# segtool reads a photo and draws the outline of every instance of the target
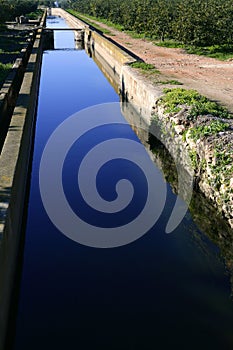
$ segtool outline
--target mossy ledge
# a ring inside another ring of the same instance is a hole
[[[164,93],[162,97],[157,100],[153,114],[153,118],[162,125],[165,133],[169,132],[173,139],[177,139],[178,144],[182,142],[190,157],[191,165],[194,171],[195,176],[194,183],[196,189],[201,191],[214,205],[218,210],[227,220],[231,228],[233,228],[233,115],[228,112],[225,108],[201,95],[196,90],[188,90],[180,88],[175,88],[171,89],[164,89]]]

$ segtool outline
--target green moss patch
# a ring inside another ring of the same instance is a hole
[[[156,70],[155,66],[153,64],[149,64],[144,62],[138,61],[134,62],[130,64],[131,67],[140,69],[146,71],[151,71],[151,70],[159,72],[160,71]]]
[[[0,87],[1,87],[8,74],[12,68],[12,64],[2,64],[0,61]]]
[[[208,136],[217,134],[217,133],[226,131],[229,127],[229,123],[225,123],[220,120],[214,120],[210,122],[209,125],[202,125],[195,127],[190,128],[189,132],[189,136],[195,141],[196,141],[201,138]]]
[[[159,104],[161,104],[166,108],[165,111],[167,113],[175,113],[179,111],[182,105],[192,106],[189,114],[191,118],[195,119],[199,115],[206,115],[210,114],[217,117],[224,118],[232,118],[232,116],[227,110],[227,109],[221,106],[215,102],[209,101],[206,97],[201,95],[195,90],[188,90],[181,88],[176,88],[172,89],[165,89],[162,91],[166,94],[160,98]]]

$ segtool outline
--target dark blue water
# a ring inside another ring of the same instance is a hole
[[[80,244],[62,234],[49,219],[42,202],[39,186],[39,169],[42,153],[49,138],[58,125],[71,115],[87,107],[108,102],[118,102],[118,97],[96,65],[83,51],[58,51],[44,52],[41,76],[32,174],[25,239],[24,257],[14,350],[61,349],[203,349],[233,349],[233,313],[229,280],[217,248],[198,229],[188,213],[172,235],[165,234],[166,224],[176,197],[168,186],[167,203],[156,224],[144,235],[130,244],[108,249],[95,248]],[[84,221],[92,220],[97,224],[110,228],[116,224],[108,216],[99,220],[96,212],[83,211],[83,206],[77,188],[77,169],[85,152],[97,144],[109,138],[129,139],[140,143],[130,127],[124,124],[119,127],[111,123],[105,127],[101,127],[81,137],[79,144],[75,142],[66,157],[62,176],[65,193],[74,212],[84,216]],[[115,164],[108,164],[110,170],[103,168],[98,175],[101,195],[107,200],[114,200],[116,195],[113,188],[118,179],[127,176],[135,185],[137,190],[134,199],[137,204],[117,218],[124,226],[127,216],[139,214],[146,199],[145,179],[138,168],[119,158]],[[68,33],[58,33],[56,48],[72,47],[73,43]],[[155,187],[163,187],[163,181],[159,171],[155,168],[156,178]],[[47,175],[52,187],[56,174],[50,171]],[[146,151],[140,152],[138,157],[148,157]],[[59,152],[54,149],[54,158],[59,157]],[[54,203],[55,210],[59,211],[59,204]],[[61,220],[67,221],[60,211]],[[65,140],[61,137],[60,141],[61,145]],[[118,122],[124,119],[120,116]]]

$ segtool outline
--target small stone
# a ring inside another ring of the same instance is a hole
[[[228,221],[230,225],[232,229],[233,227],[233,219],[229,219],[231,220],[228,220]]]
[[[186,128],[182,125],[175,125],[174,128],[176,133],[179,134],[183,133],[185,129]]]
[[[233,178],[231,178],[230,181],[230,188],[233,188]]]

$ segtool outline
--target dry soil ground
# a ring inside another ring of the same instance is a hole
[[[223,61],[198,55],[188,54],[183,49],[175,49],[160,47],[151,42],[144,39],[135,39],[128,35],[127,33],[119,31],[99,22],[93,20],[90,22],[98,24],[98,26],[109,30],[112,35],[106,35],[135,54],[146,62],[152,64],[161,72],[162,78],[170,79],[174,79],[182,82],[185,88],[191,88],[195,89],[212,100],[219,102],[226,107],[233,113],[233,60]],[[53,15],[62,15],[61,9],[53,9]]]
[[[196,89],[202,94],[213,100],[217,101],[224,105],[233,113],[233,61],[220,61],[216,59],[185,53],[185,51],[181,49],[173,49],[156,46],[153,43],[143,39],[135,39],[123,32],[118,31],[99,22],[95,22],[100,26],[109,30],[114,35],[108,36],[112,39],[134,53],[146,62],[154,65],[163,75],[169,79],[175,79],[183,83],[184,87]]]

